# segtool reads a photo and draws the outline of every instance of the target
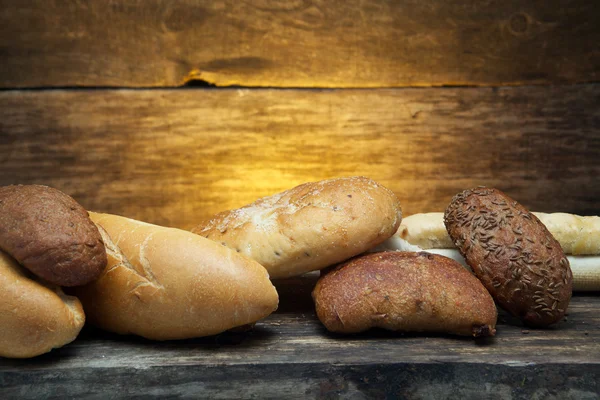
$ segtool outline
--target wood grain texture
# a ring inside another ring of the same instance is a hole
[[[597,44],[600,40],[600,8],[593,2],[582,0],[565,0],[552,6],[545,1],[496,0],[483,2],[460,0],[347,1],[301,0],[287,1],[265,0],[183,0],[175,2],[167,0],[64,1],[60,0],[0,0],[0,87],[115,86],[137,87],[178,86],[192,79],[201,79],[217,85],[288,87],[390,87],[444,85],[493,85],[552,82],[587,82],[599,79],[600,55]]]
[[[525,330],[501,312],[496,338],[483,341],[442,335],[405,335],[379,330],[349,337],[329,334],[316,318],[310,304],[310,289],[299,295],[298,288],[314,285],[314,280],[295,281],[277,285],[280,292],[287,285],[296,289],[293,296],[282,295],[282,305],[288,310],[277,312],[258,324],[251,333],[225,333],[219,336],[193,340],[159,342],[108,334],[87,328],[74,343],[35,359],[25,360],[0,359],[0,394],[4,398],[112,397],[119,398],[135,396],[156,398],[167,396],[221,398],[404,398],[410,399],[447,398],[451,394],[457,398],[597,398],[600,393],[600,318],[597,312],[600,302],[597,296],[577,296],[573,298],[567,319],[550,330]],[[290,308],[290,302],[300,302],[301,307]]]
[[[53,186],[71,195],[89,210],[114,213],[162,225],[189,228],[219,211],[238,207],[305,182],[341,176],[366,175],[392,189],[401,201],[404,215],[443,210],[456,192],[479,185],[497,187],[532,210],[600,215],[600,84],[550,87],[439,89],[345,90],[248,90],[226,89],[14,91],[0,93],[0,185],[37,183]]]

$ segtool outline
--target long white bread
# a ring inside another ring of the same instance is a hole
[[[213,335],[232,328],[253,323],[269,315],[278,307],[278,296],[266,270],[256,262],[212,241],[186,231],[153,225],[115,215],[90,213],[91,218],[98,226],[106,246],[109,261],[108,266],[102,276],[92,284],[74,289],[77,295],[81,299],[89,321],[103,329],[122,334],[134,334],[156,340],[181,339]]]
[[[414,245],[418,246],[422,249],[441,248],[454,248],[454,245],[446,230],[443,220],[444,212],[433,212],[431,213],[423,213],[410,215],[404,218],[398,230],[394,236],[402,239]]]
[[[594,216],[581,216],[563,213],[553,213],[549,214],[533,212],[544,223],[550,232],[559,242],[569,260],[573,276],[573,291],[600,291],[600,217]],[[413,251],[426,251],[447,256],[456,260],[466,265],[465,261],[455,248],[446,230],[443,220],[443,213],[432,213],[415,214],[404,218],[401,225],[396,234],[381,245],[378,249]]]
[[[600,216],[581,216],[564,213],[540,213],[534,212],[534,213],[558,241],[566,254],[579,255],[600,255]]]
[[[193,232],[222,244],[254,259],[266,268],[272,278],[288,277],[323,268],[345,260],[361,253],[391,237],[398,228],[402,218],[399,200],[390,190],[367,177],[350,177],[307,183],[281,193],[260,199],[249,205],[236,210],[222,212],[194,228]]]
[[[12,258],[0,250],[0,357],[27,358],[43,354],[71,342],[77,337],[85,322],[85,317],[81,304],[77,298],[65,295],[58,286],[43,283],[35,278]]]
[[[553,236],[557,239],[566,254],[577,255],[600,255],[600,216],[581,216],[564,213],[546,213],[532,212],[548,229]],[[395,236],[405,240],[424,249],[435,248],[455,248],[446,230],[443,219],[444,212],[432,212],[411,215],[404,218]]]

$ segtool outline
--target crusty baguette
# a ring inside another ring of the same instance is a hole
[[[65,295],[58,286],[43,283],[35,278],[6,253],[0,251],[0,291],[2,300],[0,302],[0,357],[27,358],[43,354],[71,342],[77,337],[85,322],[85,316],[81,304],[77,298]]]
[[[558,241],[566,254],[579,255],[600,255],[600,216],[581,216],[564,213],[546,213],[532,212],[547,228]],[[400,227],[395,235],[406,241],[423,249],[442,248],[455,248],[446,230],[443,219],[443,212],[433,212],[412,215],[404,218]]]
[[[397,230],[402,218],[400,204],[394,193],[371,179],[363,177],[350,177],[303,184],[287,191],[261,199],[240,209],[222,212],[194,228],[193,232],[229,247],[256,260],[267,269],[272,278],[288,277],[319,269],[338,263],[363,252],[389,238]]]
[[[156,340],[180,339],[213,335],[235,327],[253,323],[267,316],[277,308],[278,296],[265,269],[253,260],[238,254],[219,244],[183,230],[161,227],[114,215],[90,213],[91,218],[98,226],[103,236],[107,250],[109,262],[107,269],[97,281],[83,287],[75,288],[75,292],[82,301],[89,321],[100,328],[122,334],[134,334]]]

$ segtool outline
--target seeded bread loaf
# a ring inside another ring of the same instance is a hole
[[[0,290],[2,297],[0,304],[0,357],[27,358],[40,355],[72,342],[77,336],[84,325],[85,317],[81,304],[77,298],[65,295],[60,288],[54,285],[44,283],[33,276],[30,272],[18,265],[14,259],[0,250]]]
[[[450,237],[476,275],[490,292],[499,305],[531,326],[543,327],[560,321],[568,307],[572,290],[572,276],[569,264],[559,244],[541,222],[525,208],[499,190],[488,188],[478,188],[461,192],[453,198],[444,215],[444,221]]]
[[[303,184],[287,191],[261,199],[240,209],[223,212],[195,227],[192,231],[254,259],[266,268],[272,278],[288,277],[323,268],[345,260],[363,252],[389,238],[397,230],[402,218],[400,204],[397,198],[391,191],[374,181],[364,177],[350,177]]]
[[[478,279],[453,260],[429,253],[389,252],[380,252],[357,257],[334,269],[319,280],[313,292],[317,315],[326,328],[332,332],[349,333],[362,332],[374,327],[407,332],[438,332],[469,336],[494,336],[497,313],[493,299]]]
[[[265,269],[253,260],[238,254],[219,244],[183,230],[161,227],[114,215],[90,213],[92,220],[98,225],[106,243],[109,265],[99,279],[85,286],[73,288],[74,293],[80,298],[89,321],[100,328],[121,334],[133,334],[156,340],[181,339],[213,335],[229,329],[253,323],[267,316],[277,308],[278,296]]]
[[[23,266],[46,281],[62,286],[73,286],[85,284],[97,278],[105,267],[107,262],[106,253],[99,232],[82,206],[69,196],[53,188],[37,185],[12,185],[0,188],[0,248],[10,254]]]

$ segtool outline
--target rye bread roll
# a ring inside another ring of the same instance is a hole
[[[84,325],[85,317],[81,304],[77,298],[65,295],[58,286],[44,283],[37,279],[29,272],[16,263],[14,259],[0,250],[0,290],[2,301],[0,301],[0,357],[21,358],[28,358],[43,354],[72,342],[77,336]]]
[[[535,327],[544,327],[560,321],[566,312],[572,294],[572,275],[569,263],[560,245],[536,216],[501,191],[489,188],[477,188],[459,193],[453,198],[444,215],[444,221],[450,237],[476,275],[490,292],[499,305],[522,320],[525,324]]]
[[[82,302],[89,322],[103,329],[121,334],[133,334],[156,340],[182,339],[213,335],[229,329],[253,323],[269,315],[278,307],[278,296],[266,270],[253,260],[238,254],[219,244],[183,230],[157,226],[115,215],[90,213],[92,220],[98,225],[105,241],[109,262],[108,266],[99,279],[85,286],[72,288]]]
[[[380,252],[357,257],[337,267],[320,279],[315,287],[312,295],[315,302],[317,316],[329,331],[343,333],[357,333],[376,327],[395,331],[414,332],[434,332],[470,336],[494,336],[497,312],[493,299],[478,279],[456,262],[445,257],[428,253],[392,252]]]
[[[90,219],[86,210],[68,195],[50,187],[37,185],[12,185],[0,188],[0,248],[8,253],[23,266],[46,281],[61,286],[74,286],[86,284],[99,277],[107,262],[106,253],[98,230]]]
[[[222,212],[195,227],[192,231],[250,257],[265,267],[272,278],[288,277],[323,268],[337,263],[359,254],[379,244],[394,234],[402,219],[400,203],[394,193],[371,179],[363,177],[350,177],[303,184],[287,191],[260,199],[249,205],[236,210]]]

